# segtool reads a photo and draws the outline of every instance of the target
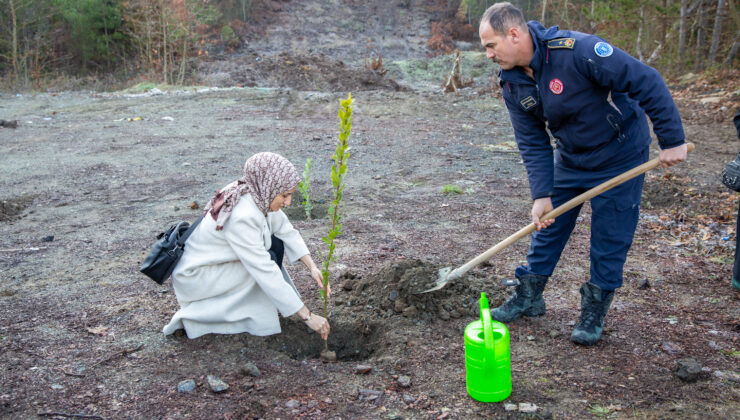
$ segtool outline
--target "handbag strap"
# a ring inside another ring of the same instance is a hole
[[[205,215],[206,214],[203,214],[193,223],[181,237],[178,241],[178,245],[182,248],[189,237],[196,228],[198,226]]]

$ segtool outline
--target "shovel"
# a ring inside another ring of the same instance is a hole
[[[450,267],[446,267],[439,270],[436,285],[416,294],[426,293],[438,290],[444,287],[449,281],[459,278],[472,268],[487,260],[520,239],[530,234],[536,230],[535,224],[531,223],[468,262],[454,270]],[[553,219],[592,198],[612,188],[646,172],[660,165],[660,161],[657,157],[649,161],[600,184],[568,201],[541,217],[541,220]],[[695,148],[693,143],[687,143],[687,151],[690,152]]]

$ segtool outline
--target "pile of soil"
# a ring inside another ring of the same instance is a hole
[[[0,200],[0,222],[10,221],[19,218],[21,214],[27,207],[31,202],[33,198],[27,197],[23,197],[19,198],[16,198],[4,200]]]
[[[478,317],[478,301],[482,292],[487,292],[487,278],[476,273],[468,274],[459,279],[452,280],[442,289],[426,293],[421,293],[435,285],[442,267],[417,259],[403,259],[392,263],[366,278],[354,278],[351,273],[345,273],[341,287],[349,294],[337,296],[333,303],[345,310],[357,310],[369,313],[374,318],[388,318],[396,316],[403,316],[411,319],[428,321],[457,319],[466,316]]]
[[[351,66],[341,60],[328,57],[323,54],[295,54],[284,52],[276,55],[270,56],[253,53],[222,60],[202,63],[198,71],[204,83],[219,87],[238,86],[251,87],[255,86],[288,88],[304,91],[331,91],[335,92],[369,90],[407,91],[408,88],[387,77],[382,69],[374,70],[359,65]]]

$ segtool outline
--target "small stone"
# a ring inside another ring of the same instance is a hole
[[[402,298],[398,298],[394,303],[394,311],[398,313],[399,313],[403,312],[406,308],[407,306],[405,300]]]
[[[639,288],[637,289],[646,289],[651,287],[649,280],[646,278],[644,278],[640,280],[637,287]]]
[[[450,319],[451,317],[449,312],[448,312],[444,309],[440,307],[438,310],[438,314],[440,319],[445,320],[445,321]]]
[[[372,401],[380,397],[383,393],[380,391],[373,390],[367,389],[362,389],[364,390],[359,390],[358,395],[358,399],[362,401]]]
[[[529,335],[526,337],[528,341],[533,341],[535,340],[535,336]]]
[[[285,403],[285,407],[292,409],[298,408],[301,404],[300,402],[294,399],[290,399]]]
[[[417,315],[418,315],[418,311],[416,307],[412,305],[408,307],[406,307],[403,311],[403,315],[407,317],[413,317]]]
[[[329,362],[335,362],[337,361],[337,357],[336,352],[329,350],[322,350],[320,354],[320,358],[322,361]]]
[[[736,383],[740,382],[740,373],[731,371],[724,371],[716,370],[718,371],[714,371],[713,375],[716,377],[720,379],[726,379]]]
[[[389,295],[389,299],[390,301],[395,302],[399,295],[397,290],[392,290]]]
[[[682,350],[680,346],[675,343],[671,342],[664,342],[661,346],[663,350],[669,354],[676,354],[681,352]]]
[[[344,281],[346,282],[342,283],[342,289],[346,290],[344,291],[349,291],[353,290],[354,285],[353,282],[349,281]]]
[[[393,411],[389,413],[388,414],[388,419],[391,420],[399,420],[404,418],[402,414],[397,411]]]
[[[192,379],[187,379],[189,380],[184,380],[178,383],[177,387],[177,391],[180,392],[187,393],[185,392],[190,392],[194,390],[196,386],[195,381]]]
[[[450,311],[450,317],[454,319],[457,319],[462,317],[462,314],[456,310],[454,310],[454,309]]]
[[[43,242],[50,242],[54,241],[54,235],[50,235],[43,238],[42,239]]]
[[[398,384],[403,388],[408,388],[412,385],[412,381],[410,377],[405,375],[401,375],[398,379]]]
[[[249,391],[253,389],[255,384],[254,383],[254,382],[250,380],[246,380],[240,384],[240,388],[244,391]]]
[[[534,413],[536,412],[538,408],[536,404],[530,403],[519,403],[518,410],[523,413]]]
[[[404,402],[407,404],[410,404],[415,402],[416,400],[413,396],[407,393],[404,393],[402,397]]]
[[[675,373],[678,378],[686,382],[695,382],[699,377],[702,371],[702,365],[693,358],[688,358],[686,359],[681,359],[677,361],[677,367]]]
[[[505,403],[504,406],[505,411],[509,412],[518,410],[518,406],[517,404]]]
[[[58,384],[52,384],[50,387],[55,390],[60,390],[64,388],[62,385]]]
[[[558,338],[556,337],[560,336],[560,332],[556,330],[551,330],[549,334],[551,338]]]
[[[241,366],[240,371],[241,374],[255,377],[259,377],[261,376],[261,372],[258,367],[254,364],[250,362],[248,362]]]
[[[366,374],[372,371],[372,366],[368,365],[356,365],[354,369],[355,373],[358,374]]]
[[[207,375],[207,381],[211,390],[216,393],[225,391],[229,389],[229,385],[224,382],[219,378],[215,376],[211,375]]]

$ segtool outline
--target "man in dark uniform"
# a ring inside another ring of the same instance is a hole
[[[553,220],[540,220],[547,212],[585,191],[648,160],[651,137],[645,114],[649,115],[660,146],[660,160],[664,168],[686,160],[687,150],[682,124],[675,104],[660,74],[597,36],[545,27],[535,21],[526,22],[520,10],[507,2],[494,4],[483,14],[478,32],[488,57],[502,68],[499,75],[503,96],[515,132],[515,136],[528,176],[533,204],[531,216],[537,230],[532,238],[526,265],[519,266],[514,273],[519,280],[515,293],[502,305],[492,310],[493,319],[503,322],[510,322],[522,316],[539,316],[545,314],[544,288],[574,227],[581,205]],[[641,193],[644,176],[638,176],[592,199],[591,248],[590,280],[581,287],[581,315],[570,340],[583,345],[593,345],[600,339],[605,317],[617,289],[622,285],[623,266],[638,222]],[[556,143],[553,150],[548,129]]]

